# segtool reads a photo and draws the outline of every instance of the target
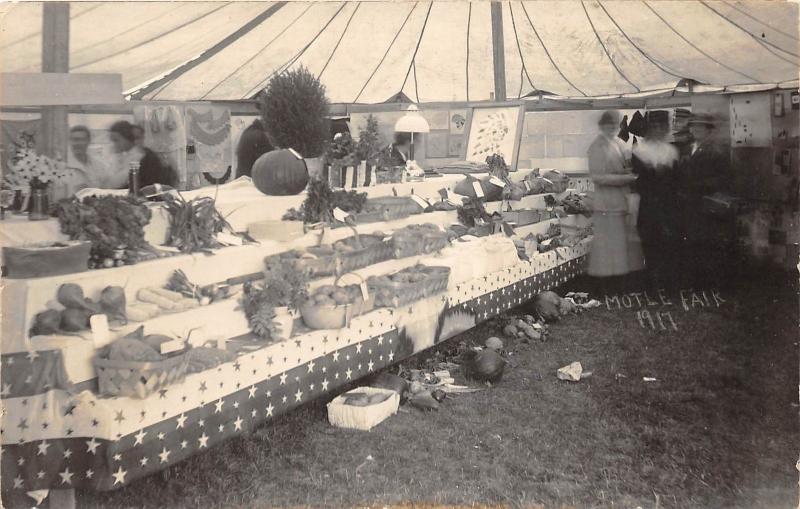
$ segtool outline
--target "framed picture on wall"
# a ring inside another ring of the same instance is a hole
[[[518,105],[493,105],[474,107],[469,116],[467,123],[468,128],[466,137],[467,141],[464,159],[468,161],[479,162],[485,162],[486,158],[494,154],[502,155],[512,169],[516,169],[519,150],[520,135],[524,116],[524,104]]]
[[[465,132],[468,113],[467,109],[459,109],[455,110],[449,110],[449,128],[451,134],[462,134]],[[460,155],[460,151],[459,153],[455,155]]]
[[[464,136],[451,134],[449,137],[448,157],[462,157],[463,152],[464,148]]]

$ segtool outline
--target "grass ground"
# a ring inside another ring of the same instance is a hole
[[[513,364],[499,384],[476,393],[449,398],[438,412],[424,413],[406,408],[368,433],[335,429],[327,424],[324,401],[314,402],[244,437],[114,493],[79,493],[79,507],[261,508],[274,507],[379,507],[396,504],[530,507],[689,508],[789,508],[797,505],[798,406],[797,292],[783,281],[761,280],[721,294],[726,302],[710,307],[681,308],[679,294],[671,293],[672,306],[657,309],[671,311],[679,331],[643,330],[633,309],[596,309],[554,324],[549,342],[529,345],[508,344]],[[441,355],[453,350],[459,341],[476,343],[498,333],[496,323],[483,325],[437,348]],[[577,360],[594,376],[575,384],[555,379],[556,368]],[[437,353],[428,352],[407,364],[424,364]]]

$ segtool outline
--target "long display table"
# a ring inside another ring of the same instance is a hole
[[[209,448],[226,439],[250,431],[274,417],[437,344],[535,296],[538,292],[562,283],[582,271],[590,238],[576,245],[534,255],[530,261],[520,261],[513,240],[499,234],[470,241],[460,241],[436,254],[388,261],[358,271],[361,277],[386,273],[417,263],[451,267],[451,275],[446,292],[397,308],[380,308],[353,319],[349,326],[338,330],[309,330],[300,325],[289,340],[268,344],[252,335],[235,298],[185,312],[161,316],[145,322],[146,332],[180,336],[193,327],[208,338],[224,338],[237,359],[209,370],[188,375],[184,381],[166,387],[142,399],[100,396],[90,390],[96,378],[91,360],[95,348],[91,337],[48,336],[29,338],[26,333],[33,315],[44,308],[62,282],[80,283],[87,296],[94,297],[104,286],[118,284],[133,296],[140,287],[164,284],[172,271],[179,267],[197,284],[207,284],[262,270],[264,256],[316,243],[313,233],[289,243],[272,242],[220,249],[213,255],[184,255],[145,262],[137,265],[45,278],[4,281],[2,335],[2,451],[3,491],[17,494],[46,489],[116,489]],[[394,222],[358,225],[359,232],[392,231],[408,224],[430,222],[444,227],[457,221],[454,211],[423,214]],[[517,234],[544,233],[552,222],[575,222],[575,216],[519,228]],[[543,196],[528,196],[518,206],[540,206]],[[347,228],[329,231],[332,240],[352,234]]]

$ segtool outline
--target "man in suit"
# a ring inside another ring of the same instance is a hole
[[[733,248],[735,244],[735,218],[710,214],[703,204],[704,197],[719,192],[729,192],[733,186],[733,177],[728,150],[720,145],[716,137],[717,124],[712,115],[697,114],[688,122],[693,141],[691,148],[680,163],[680,182],[678,190],[678,206],[682,213],[682,229],[684,245],[683,266],[691,284],[717,284],[727,276],[733,267]]]

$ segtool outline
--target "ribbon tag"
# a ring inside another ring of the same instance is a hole
[[[360,288],[364,301],[370,300],[369,299],[369,295],[368,286],[365,280],[360,283]]]
[[[302,160],[303,158],[300,154],[293,149],[291,148],[287,149],[299,160]]]
[[[426,200],[415,194],[413,194],[410,196],[412,200],[425,210],[426,209],[431,206],[430,203]]]
[[[346,222],[346,219],[351,215],[338,207],[333,210],[333,212],[334,218],[342,222]]]
[[[502,180],[494,176],[493,175],[490,179],[490,183],[491,183],[499,187],[504,188],[507,184]]]
[[[473,187],[475,191],[476,195],[477,198],[481,198],[485,197],[483,190],[479,181],[475,181],[474,183],[473,181]]]
[[[109,325],[108,322],[107,315],[103,314],[97,314],[91,316],[89,320],[90,322],[90,327],[93,337],[95,348],[100,348],[110,343],[111,342]]]
[[[525,180],[524,179],[524,184],[527,191],[530,192],[532,189],[530,182],[531,181]]]

